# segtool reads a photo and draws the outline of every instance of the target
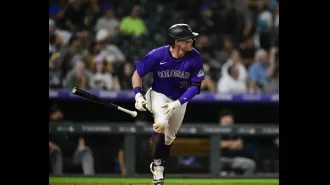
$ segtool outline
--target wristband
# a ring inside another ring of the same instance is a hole
[[[135,95],[139,93],[141,93],[142,90],[141,87],[135,87],[134,90]]]

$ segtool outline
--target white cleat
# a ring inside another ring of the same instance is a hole
[[[153,161],[150,165],[150,170],[153,174],[153,184],[156,185],[163,185],[164,183],[164,177],[163,173],[164,171],[164,167],[162,166],[157,166],[153,165]]]

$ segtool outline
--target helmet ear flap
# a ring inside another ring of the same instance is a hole
[[[194,47],[196,43],[196,38],[194,36],[192,39],[193,41],[193,45],[192,43],[193,47]]]

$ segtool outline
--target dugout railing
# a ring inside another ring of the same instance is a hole
[[[135,152],[136,149],[135,144],[135,136],[139,134],[151,134],[153,129],[151,125],[142,126],[138,126],[131,123],[113,123],[109,124],[101,123],[86,123],[60,122],[50,122],[49,127],[49,132],[81,133],[99,133],[120,134],[124,135],[124,140],[125,162],[127,170],[127,176],[132,177],[139,175],[135,172],[136,159]],[[219,143],[221,139],[221,136],[230,134],[254,136],[277,136],[279,133],[279,129],[278,125],[268,125],[264,126],[256,125],[241,125],[237,124],[230,127],[222,127],[215,124],[195,124],[184,123],[181,127],[179,131],[180,134],[196,136],[210,136],[210,149],[211,151],[209,156],[210,164],[210,174],[207,175],[215,177],[219,176],[220,166],[220,162],[219,158],[221,155],[221,150],[219,150]]]

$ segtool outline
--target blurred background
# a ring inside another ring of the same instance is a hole
[[[232,126],[246,128],[278,126],[279,60],[279,5],[277,0],[144,0],[49,0],[49,93],[50,111],[49,122],[51,127],[49,137],[49,171],[51,175],[75,174],[88,175],[103,174],[132,175],[132,170],[127,171],[129,161],[125,145],[128,141],[125,133],[104,132],[102,125],[122,124],[149,128],[153,120],[149,113],[142,113],[135,119],[115,110],[84,101],[71,95],[71,89],[75,87],[86,89],[103,98],[126,108],[134,110],[134,95],[131,84],[131,77],[135,69],[135,61],[144,57],[150,50],[168,44],[167,31],[171,25],[179,23],[188,23],[193,31],[199,33],[195,47],[201,53],[206,76],[202,86],[202,93],[188,105],[183,125],[210,125],[222,127]],[[209,135],[180,134],[173,146],[172,156],[168,168],[168,173],[179,174],[205,174],[210,173],[211,162],[210,157],[215,149],[220,151],[218,170],[216,176],[254,175],[269,176],[278,174],[278,151],[279,143],[278,134],[261,135],[253,133],[247,135],[233,134],[222,134],[217,148],[213,147]],[[150,175],[149,169],[150,159],[148,143],[151,135],[146,133],[134,136],[135,147],[133,151],[135,156],[134,173]],[[146,91],[150,86],[153,74],[148,74],[143,80],[143,90]],[[88,124],[93,131],[76,131]],[[68,130],[58,127],[61,125],[69,125]]]

